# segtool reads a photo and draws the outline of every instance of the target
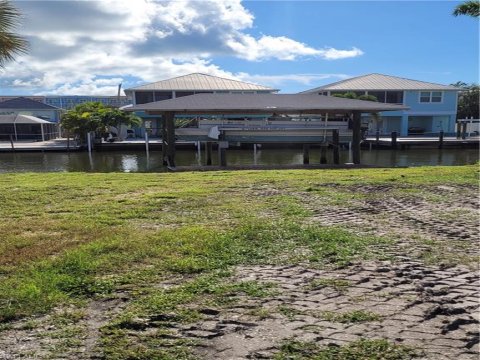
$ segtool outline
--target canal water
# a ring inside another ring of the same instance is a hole
[[[148,158],[145,152],[139,151],[117,151],[113,152],[93,152],[91,156],[86,152],[61,153],[57,152],[33,153],[0,153],[0,173],[11,172],[150,172],[159,172],[163,171],[161,151],[150,151]],[[389,150],[380,150],[362,150],[361,159],[363,164],[375,165],[388,167],[399,166],[449,165],[458,165],[473,164],[479,161],[479,149],[425,149]],[[283,149],[259,148],[255,155],[253,149],[227,149],[228,165],[286,165],[303,164],[303,154],[302,149],[289,148]],[[203,165],[205,161],[205,152],[200,152],[200,158],[195,150],[177,150],[176,156],[177,166]],[[320,159],[320,150],[313,148],[310,152],[310,164],[318,164]],[[341,163],[351,162],[351,155],[347,149],[340,152]],[[213,165],[217,164],[216,150],[212,155]],[[330,150],[327,155],[329,163],[332,163],[332,155]]]

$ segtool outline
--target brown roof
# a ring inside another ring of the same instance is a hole
[[[238,113],[255,113],[259,114],[272,113],[304,113],[347,112],[354,111],[369,112],[392,111],[404,110],[409,108],[402,105],[387,104],[375,102],[308,94],[197,94],[188,96],[133,106],[126,111],[145,111],[149,113],[156,113],[173,112],[187,114]]]

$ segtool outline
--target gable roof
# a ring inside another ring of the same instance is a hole
[[[23,97],[18,97],[13,99],[7,100],[3,102],[0,102],[0,109],[5,109],[26,110],[62,110],[58,108],[41,102],[40,102]]]
[[[186,75],[147,84],[132,88],[125,89],[125,93],[138,90],[165,90],[188,91],[225,91],[229,90],[236,91],[278,91],[278,89],[274,89],[269,87],[230,79],[223,78],[201,73],[194,73]]]
[[[385,104],[377,102],[348,99],[328,96],[322,96],[311,94],[196,94],[178,98],[137,105],[124,110],[127,111],[142,111],[159,113],[172,112],[187,114],[238,113],[254,113],[258,114],[273,113],[291,113],[295,114],[302,113],[314,113],[352,111],[374,112],[403,110],[409,108],[402,105]]]
[[[454,90],[461,91],[457,87],[409,79],[376,73],[374,73],[351,78],[322,86],[302,92],[305,93],[310,93],[328,90],[342,90],[346,91],[351,90],[372,90],[370,91],[378,90],[382,91],[383,90]]]

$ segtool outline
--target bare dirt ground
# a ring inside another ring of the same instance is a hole
[[[204,318],[196,323],[176,324],[170,329],[169,337],[195,340],[194,358],[213,359],[271,359],[285,340],[312,342],[322,345],[342,345],[362,338],[383,339],[417,348],[423,359],[479,359],[479,308],[480,286],[476,260],[479,254],[478,221],[479,200],[476,187],[463,186],[440,186],[430,189],[431,198],[392,194],[391,190],[399,185],[363,185],[347,187],[349,192],[367,195],[353,200],[346,205],[326,204],[322,196],[309,192],[295,194],[313,214],[306,221],[329,225],[338,225],[359,233],[367,233],[394,238],[396,243],[383,249],[391,259],[387,261],[366,261],[349,265],[339,269],[313,269],[308,263],[288,266],[259,265],[236,267],[232,281],[255,281],[275,284],[276,290],[271,295],[260,298],[242,297],[235,303],[219,308],[200,308]],[[0,359],[35,358],[76,359],[103,358],[98,342],[100,329],[113,316],[121,312],[128,302],[128,296],[122,293],[108,299],[95,301],[85,306],[83,315],[76,318],[67,308],[46,316],[19,321],[0,334]],[[154,330],[154,321],[147,321],[141,329],[131,329],[132,336]],[[278,192],[272,190],[267,196],[275,196]]]

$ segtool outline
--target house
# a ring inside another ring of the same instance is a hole
[[[186,75],[159,81],[124,90],[128,98],[132,98],[133,106],[165,100],[178,98],[201,93],[214,94],[265,94],[278,92],[280,90],[264,86],[210,75],[199,73],[194,73]],[[147,115],[144,111],[134,112],[145,121],[145,126],[151,129],[151,135],[156,136],[160,135],[161,129],[161,116]]]
[[[49,105],[57,107],[62,109],[69,110],[80,104],[87,102],[99,102],[107,106],[116,107],[120,107],[125,106],[131,104],[131,100],[126,96],[96,96],[74,95],[46,95],[44,102]]]
[[[62,109],[46,104],[42,102],[36,101],[26,97],[17,97],[1,102],[0,103],[0,115],[24,115],[33,116],[37,118],[45,120],[49,122],[58,123],[62,112]]]
[[[0,115],[0,140],[11,140],[15,141],[22,140],[46,141],[58,137],[58,124],[33,116],[17,114],[13,114],[11,115]]]
[[[357,96],[366,94],[375,96],[380,103],[402,104],[410,109],[386,113],[379,113],[377,117],[370,114],[362,114],[362,124],[368,124],[368,134],[374,134],[377,130],[382,134],[389,134],[396,131],[400,136],[422,134],[437,134],[442,130],[446,133],[454,133],[456,120],[458,91],[462,90],[456,87],[386,75],[373,73],[348,79],[325,85],[302,92],[307,93],[331,96],[337,94],[342,94],[353,91]]]

